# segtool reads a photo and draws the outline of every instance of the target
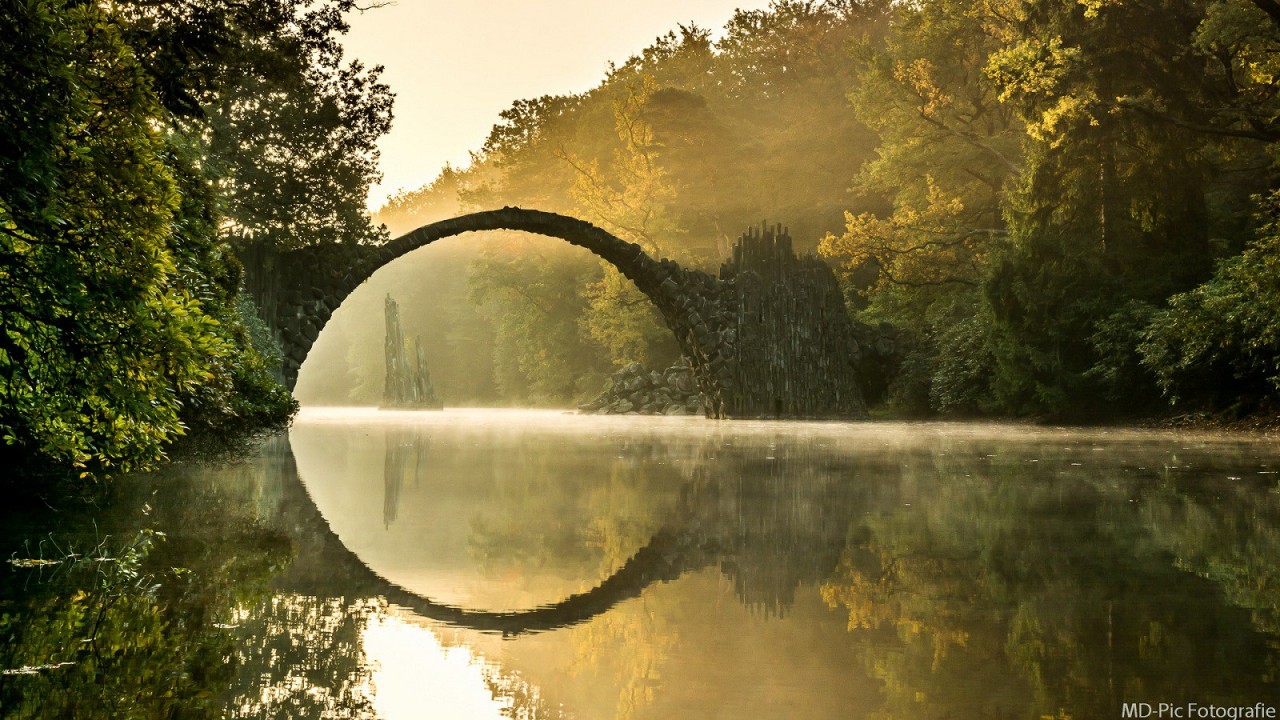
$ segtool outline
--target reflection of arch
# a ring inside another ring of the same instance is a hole
[[[489,611],[463,608],[435,601],[406,589],[377,574],[343,544],[303,486],[290,449],[287,462],[280,469],[281,507],[286,515],[282,519],[298,548],[297,556],[278,581],[285,589],[308,595],[348,596],[354,594],[379,595],[422,616],[455,626],[512,636],[555,629],[581,623],[601,614],[621,602],[639,596],[650,584],[674,580],[688,571],[705,567],[715,559],[715,553],[692,534],[665,530],[658,533],[616,571],[593,588],[551,604],[520,611]]]
[[[685,537],[668,531],[661,531],[610,576],[588,591],[571,596],[558,602],[527,610],[511,611],[490,611],[461,608],[438,602],[413,593],[385,580],[379,593],[391,603],[405,607],[424,617],[457,626],[511,636],[566,627],[583,622],[603,613],[622,601],[639,596],[645,588],[656,582],[666,582],[676,579],[686,571],[704,566],[710,562],[709,556]]]
[[[381,267],[406,254],[441,239],[473,231],[517,230],[561,239],[592,252],[617,268],[655,304],[693,365],[694,374],[711,416],[721,416],[722,390],[730,376],[722,364],[731,354],[723,351],[730,335],[719,331],[730,322],[721,281],[702,272],[683,269],[673,261],[652,259],[640,246],[622,240],[587,222],[552,213],[510,207],[479,212],[426,225],[381,246],[322,244],[282,253],[263,245],[246,248],[239,253],[246,268],[246,285],[284,351],[283,368],[287,386],[294,387],[302,362],[334,311],[355,288]]]

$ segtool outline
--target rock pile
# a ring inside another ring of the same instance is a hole
[[[703,400],[697,389],[691,369],[685,363],[678,363],[663,371],[647,371],[638,363],[632,363],[618,371],[612,376],[610,386],[599,396],[590,402],[579,407],[579,412],[587,414],[682,415],[704,415]]]

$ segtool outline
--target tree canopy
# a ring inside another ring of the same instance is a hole
[[[1274,346],[1258,291],[1275,281],[1267,256],[1276,172],[1278,14],[1273,3],[1244,0],[817,2],[777,1],[765,10],[739,11],[716,40],[703,28],[681,26],[609,72],[598,86],[580,95],[519,100],[504,114],[468,168],[449,168],[436,183],[396,197],[378,216],[398,231],[435,218],[432,208],[524,204],[579,215],[683,263],[714,267],[740,231],[765,219],[789,225],[800,249],[815,249],[835,266],[858,321],[895,340],[867,395],[885,398],[897,412],[1084,418],[1163,412],[1169,400],[1196,409],[1255,411],[1276,400],[1263,367],[1274,363]],[[535,314],[521,332],[497,327],[472,353],[518,354],[521,377],[601,378],[610,366],[637,360],[656,365],[671,359],[661,327],[627,287],[587,257],[538,245],[536,260],[506,243],[471,264],[471,282],[497,319],[520,315],[537,304],[524,291],[547,277],[546,261],[574,264],[581,279],[574,296]],[[563,384],[542,400],[567,403],[573,393]],[[537,339],[554,336],[561,352],[544,352]]]
[[[391,200],[377,216],[397,233],[448,215],[500,205],[522,205],[579,216],[682,264],[713,270],[741,230],[765,220],[787,224],[800,249],[819,252],[836,268],[855,319],[879,337],[867,393],[903,413],[989,414],[1082,419],[1183,408],[1246,413],[1275,409],[1274,253],[1280,11],[1264,0],[1090,0],[1086,2],[777,0],[768,9],[737,12],[721,33],[679,25],[580,94],[514,100],[469,163]],[[378,243],[387,235],[362,209],[378,162],[375,141],[390,126],[392,97],[379,71],[344,58],[338,41],[355,2],[128,1],[102,6],[66,0],[29,0],[6,10],[2,123],[0,409],[7,456],[84,465],[80,472],[146,465],[187,428],[259,423],[289,413],[289,400],[270,378],[271,346],[238,288],[237,245],[264,242],[283,250],[319,242]],[[677,359],[677,349],[651,308],[622,277],[575,249],[507,233],[450,256],[431,278],[398,294],[407,305],[430,302],[435,312],[406,315],[406,333],[441,338],[426,351],[445,402],[565,404],[597,392],[615,367],[637,361],[656,369]],[[340,354],[341,388],[372,393],[380,342],[339,315]]]
[[[0,99],[0,454],[19,473],[94,478],[153,465],[180,436],[203,428],[231,434],[285,421],[296,404],[272,377],[272,346],[247,298],[239,295],[240,269],[234,250],[237,243],[267,241],[286,247],[321,241],[378,242],[384,235],[364,213],[364,197],[377,172],[374,141],[389,125],[391,97],[375,69],[344,61],[337,40],[353,2],[309,3],[290,0],[247,4],[200,0],[173,3],[141,0],[103,5],[72,0],[30,0],[5,7],[0,66],[6,77]]]

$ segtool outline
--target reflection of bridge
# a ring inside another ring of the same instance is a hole
[[[510,636],[556,629],[584,622],[641,593],[655,583],[672,581],[686,573],[716,565],[731,578],[741,602],[768,614],[786,611],[799,584],[821,582],[834,566],[847,529],[849,492],[861,492],[843,476],[825,483],[819,478],[787,478],[787,461],[761,461],[758,466],[729,461],[724,478],[695,480],[684,488],[678,508],[668,514],[666,524],[614,572],[591,589],[556,602],[527,610],[495,611],[462,608],[437,601],[407,589],[379,575],[343,544],[305,489],[289,451],[289,462],[278,467],[279,521],[283,523],[297,548],[297,556],[277,580],[280,589],[310,596],[345,597],[380,596],[423,617],[452,625]]]
[[[473,231],[517,230],[558,238],[588,250],[615,266],[653,302],[690,362],[709,417],[863,417],[865,409],[854,369],[858,350],[835,278],[827,266],[813,257],[796,258],[782,228],[765,228],[744,236],[717,278],[697,270],[689,270],[668,259],[655,260],[638,247],[583,221],[551,213],[505,207],[429,224],[381,246],[324,244],[281,253],[262,245],[242,250],[247,287],[284,351],[284,379],[292,389],[302,364],[323,327],[344,299],[379,268],[410,252],[441,239]]]
[[[287,515],[283,520],[299,552],[279,581],[282,588],[309,595],[354,596],[380,596],[423,617],[456,626],[511,636],[572,626],[601,614],[623,601],[639,596],[651,583],[672,581],[687,571],[709,566],[716,558],[715,549],[689,532],[660,531],[619,568],[592,589],[551,604],[521,611],[492,611],[460,608],[414,593],[377,574],[343,544],[303,487],[290,453],[290,462],[280,468],[281,511]]]

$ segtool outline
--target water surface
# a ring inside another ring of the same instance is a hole
[[[112,693],[172,695],[176,705],[223,717],[544,718],[1120,718],[1122,703],[1280,704],[1280,572],[1280,453],[1267,441],[1244,437],[964,424],[713,422],[692,418],[591,417],[530,411],[389,412],[314,408],[243,463],[183,465],[129,482],[123,495],[95,518],[94,541],[112,548],[145,528],[168,534],[142,560],[145,587],[118,593],[122,580],[109,572],[30,564],[10,571],[3,601],[11,619],[3,666],[28,673],[0,675],[0,699],[36,718],[36,698],[58,698],[82,709]],[[86,610],[103,607],[111,652],[91,652],[64,641],[87,633]],[[26,527],[7,538],[16,559],[61,556]],[[85,526],[64,543],[93,547]],[[79,596],[52,591],[79,582]],[[155,654],[169,653],[167,677]]]

